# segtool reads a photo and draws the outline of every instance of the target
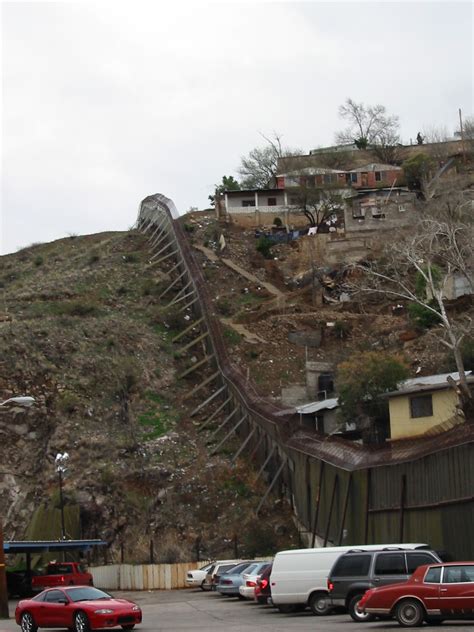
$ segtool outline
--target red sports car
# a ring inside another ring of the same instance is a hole
[[[425,621],[429,623],[436,623],[448,619],[463,619],[474,620],[474,562],[458,562],[441,564],[419,566],[407,582],[367,590],[359,603],[359,609],[365,612],[377,615],[394,616],[403,627],[418,627]]]
[[[116,627],[120,626],[125,630],[132,630],[134,626],[142,621],[142,613],[140,607],[133,602],[123,599],[116,599],[107,593],[90,586],[72,586],[61,588],[53,588],[45,590],[32,599],[21,600],[18,604],[15,613],[16,623],[20,625],[22,632],[35,632],[39,627],[54,628],[67,628],[76,632],[86,632],[97,629]]]

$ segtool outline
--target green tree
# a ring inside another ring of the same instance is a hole
[[[404,172],[408,187],[413,190],[420,191],[424,196],[430,175],[435,167],[434,160],[428,155],[426,153],[420,152],[409,158],[403,162],[402,167]]]
[[[240,185],[238,181],[232,176],[227,176],[223,175],[221,184],[215,184],[215,190],[214,195],[209,195],[208,198],[212,206],[214,206],[216,201],[216,197],[220,195],[226,191],[233,191],[240,190]]]
[[[353,354],[348,360],[338,365],[337,376],[337,391],[339,395],[339,404],[342,416],[347,422],[355,422],[360,429],[366,420],[373,421],[387,418],[388,402],[379,396],[396,388],[398,383],[409,376],[408,366],[399,356],[372,351]]]

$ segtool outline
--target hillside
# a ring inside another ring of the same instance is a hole
[[[170,342],[172,325],[165,320],[159,303],[160,273],[148,265],[149,250],[145,239],[135,232],[70,237],[47,244],[35,245],[0,259],[0,280],[3,296],[0,320],[2,355],[0,382],[2,400],[21,393],[34,396],[37,404],[31,409],[4,407],[0,408],[1,461],[0,509],[7,538],[60,536],[58,483],[53,460],[58,452],[68,451],[70,457],[65,482],[67,536],[105,537],[111,544],[110,555],[117,560],[123,543],[126,561],[147,561],[152,539],[157,560],[193,559],[198,543],[201,557],[234,554],[234,538],[240,554],[264,554],[276,546],[292,545],[296,537],[288,508],[271,500],[263,511],[264,520],[255,521],[254,511],[265,489],[264,481],[256,481],[256,473],[242,462],[232,468],[226,455],[233,445],[210,458],[205,435],[197,435],[196,425],[187,416],[190,404],[182,402],[186,384],[175,379],[180,362]]]

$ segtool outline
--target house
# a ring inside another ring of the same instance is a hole
[[[372,163],[353,169],[347,172],[348,183],[354,188],[364,188],[389,187],[402,184],[404,183],[403,169],[397,166],[379,163]]]
[[[273,224],[275,218],[279,217],[284,224],[288,223],[290,210],[287,191],[277,188],[255,189],[232,191],[227,191],[216,201],[216,212],[219,218],[231,218],[237,223],[243,226],[250,227]],[[302,215],[301,224],[306,226],[307,222]],[[291,222],[295,223],[293,216]]]
[[[339,425],[337,417],[338,397],[312,402],[296,407],[296,411],[300,417],[300,423],[305,426],[322,434],[330,434],[337,430]]]
[[[459,400],[456,390],[450,386],[448,379],[459,382],[459,373],[449,373],[409,379],[401,383],[396,391],[389,392],[384,396],[388,398],[389,409],[391,440],[412,437],[425,434],[429,432],[440,432],[448,429],[454,425],[463,421],[463,417],[459,413]],[[470,387],[474,387],[474,376],[471,372],[467,372],[467,380]]]
[[[346,200],[344,219],[345,228],[346,232],[370,230],[396,229],[411,225],[414,221],[415,202],[416,194],[408,189],[400,187],[369,189],[354,191],[351,197]]]

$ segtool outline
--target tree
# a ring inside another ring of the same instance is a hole
[[[212,206],[214,206],[216,202],[216,197],[217,197],[227,190],[230,191],[240,190],[240,185],[238,181],[232,176],[227,176],[223,175],[221,184],[215,184],[215,191],[214,195],[209,195],[208,198]]]
[[[359,353],[355,353],[347,360],[339,365],[337,371],[337,391],[339,395],[339,404],[342,417],[348,422],[355,422],[359,429],[363,429],[364,423],[368,418],[369,426],[378,421],[383,423],[387,418],[388,405],[387,401],[380,397],[382,394],[396,389],[399,382],[409,377],[408,367],[402,358],[390,354],[372,351]]]
[[[474,414],[472,394],[467,383],[461,348],[463,340],[472,334],[472,320],[468,314],[458,318],[450,314],[447,308],[446,288],[455,274],[462,276],[473,294],[473,264],[474,224],[471,208],[471,201],[463,199],[462,195],[455,196],[451,191],[427,206],[427,212],[419,221],[412,234],[387,250],[384,260],[358,267],[365,271],[365,283],[357,289],[367,292],[376,292],[417,304],[427,313],[432,313],[441,325],[430,330],[430,334],[435,336],[439,342],[451,351],[459,374],[459,393],[461,404],[468,419]]]
[[[355,143],[359,149],[365,149],[371,147],[378,149],[385,155],[389,147],[394,148],[399,144],[399,120],[397,116],[387,114],[385,106],[379,104],[374,106],[367,106],[363,103],[357,103],[349,98],[339,108],[339,116],[348,122],[348,127],[336,134],[336,141],[340,144]]]
[[[426,153],[421,152],[414,155],[403,162],[402,166],[408,186],[411,189],[417,191],[426,197],[428,184],[435,167],[435,161]]]
[[[308,220],[310,226],[318,228],[318,232],[329,223],[335,223],[344,218],[344,200],[341,194],[336,191],[311,187],[304,184],[297,187],[288,188],[288,193],[292,199],[291,210],[304,214]]]
[[[272,137],[262,136],[268,144],[263,147],[257,147],[250,151],[248,155],[241,158],[241,163],[237,170],[241,178],[241,187],[244,189],[250,189],[267,188],[275,186],[278,159],[284,157],[294,156],[302,153],[301,150],[295,149],[283,148],[281,140],[281,136],[275,132]]]

